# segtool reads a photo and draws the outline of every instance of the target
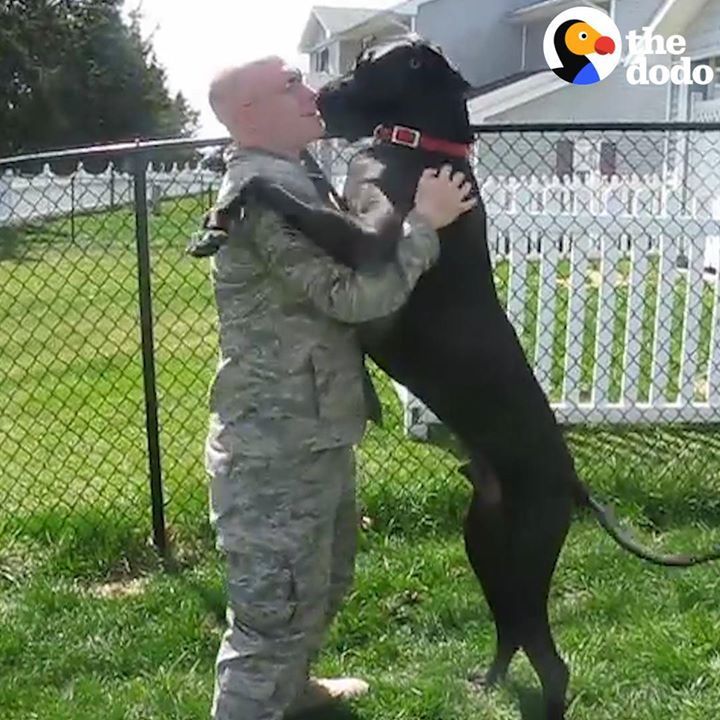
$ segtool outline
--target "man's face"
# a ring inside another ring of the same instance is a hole
[[[301,150],[311,141],[321,138],[324,132],[324,127],[316,106],[316,93],[303,82],[300,71],[283,63],[273,63],[264,68],[261,80],[262,91],[254,105],[254,115],[257,131],[263,135],[268,145],[280,149]]]

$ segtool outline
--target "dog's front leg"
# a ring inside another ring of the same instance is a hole
[[[302,201],[280,186],[260,178],[255,178],[247,189],[246,199],[253,199],[277,212],[290,224],[337,261],[352,268],[369,268],[389,261],[394,257],[395,249],[400,237],[401,217],[386,203],[381,213],[376,206],[373,212],[366,213],[360,218],[325,207],[310,205]]]

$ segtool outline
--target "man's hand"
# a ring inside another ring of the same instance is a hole
[[[471,182],[466,181],[465,176],[462,172],[457,172],[451,176],[452,170],[451,165],[444,165],[439,172],[429,168],[424,171],[419,180],[415,197],[415,211],[426,219],[433,228],[437,230],[452,223],[463,213],[473,208],[477,203],[477,197],[469,198],[472,188]]]

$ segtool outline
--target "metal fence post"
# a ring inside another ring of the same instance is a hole
[[[113,210],[115,209],[115,173],[114,166],[111,161],[110,166],[110,209]]]
[[[75,240],[75,204],[76,200],[75,185],[75,174],[76,170],[74,170],[70,177],[71,197],[71,210],[70,214],[71,230],[71,240],[74,244]]]
[[[159,434],[158,411],[154,354],[153,324],[147,200],[147,158],[139,153],[134,159],[133,174],[136,243],[138,266],[138,284],[142,350],[147,440],[154,543],[161,556],[165,559],[167,548],[166,542]]]

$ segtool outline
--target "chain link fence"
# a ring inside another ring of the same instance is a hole
[[[185,255],[186,243],[212,202],[221,177],[200,155],[217,143],[181,141],[69,152],[0,161],[0,464],[0,535],[50,535],[108,522],[153,536],[163,550],[168,525],[177,533],[207,533],[207,488],[203,462],[208,389],[216,364],[216,318],[207,263]],[[488,236],[499,292],[535,371],[567,432],[581,475],[605,495],[638,507],[651,521],[669,513],[711,519],[720,511],[720,297],[720,126],[659,125],[479,126],[472,160],[488,213]],[[359,451],[363,504],[372,518],[379,502],[398,504],[390,524],[434,525],[449,505],[461,512],[467,496],[449,436],[423,404],[374,369],[386,415],[384,428],[371,428]],[[312,149],[336,187],[342,187],[349,158],[362,147],[329,140]],[[414,504],[412,488],[422,479],[426,500]]]

